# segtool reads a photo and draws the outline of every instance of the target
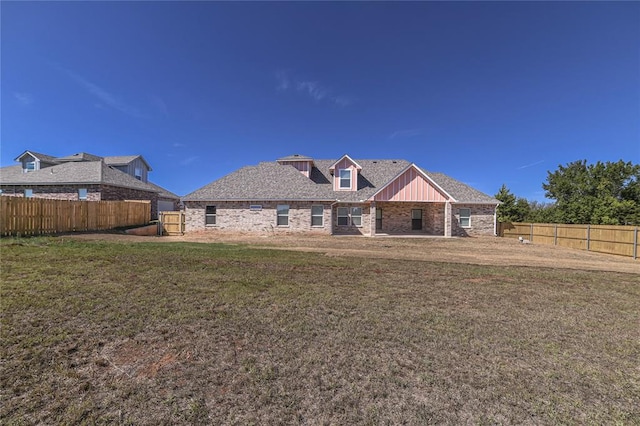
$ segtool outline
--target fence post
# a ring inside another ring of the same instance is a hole
[[[557,245],[557,224],[558,223],[554,224],[554,245]]]
[[[634,232],[634,239],[633,256],[634,260],[637,259],[638,249],[638,227],[635,227]]]
[[[530,225],[530,236],[529,241],[532,242],[533,242],[533,229],[534,225],[532,222]]]
[[[590,225],[587,225],[587,234],[586,238],[587,246],[587,251],[590,251]]]

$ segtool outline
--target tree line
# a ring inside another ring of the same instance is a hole
[[[617,162],[599,162],[589,165],[585,159],[566,164],[566,166],[560,165],[556,171],[548,173],[546,182],[542,184],[546,197],[552,201],[544,203],[517,197],[503,184],[494,197],[503,203],[497,208],[498,222],[523,222],[546,223],[629,225],[640,225],[640,166],[621,160]]]

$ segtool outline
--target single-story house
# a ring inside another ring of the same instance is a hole
[[[496,235],[496,207],[500,204],[498,200],[444,174],[428,172],[405,160],[355,160],[346,155],[336,160],[317,160],[303,155],[292,155],[274,161],[241,168],[183,197],[185,213],[185,232],[222,230],[267,233],[294,232],[314,232],[328,234],[356,234],[370,236],[385,234],[422,234],[443,236]]]
[[[13,196],[73,200],[103,201],[116,200],[150,200],[152,219],[157,218],[158,211],[177,210],[180,200],[177,195],[148,181],[148,174],[152,169],[141,155],[102,157],[86,153],[80,153],[63,157],[56,157],[27,150],[16,158],[18,165],[0,168],[0,193],[4,196]]]

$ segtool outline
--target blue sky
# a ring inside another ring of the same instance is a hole
[[[443,172],[493,196],[504,182],[518,196],[544,201],[541,185],[558,165],[581,159],[640,163],[640,2],[298,2],[257,3],[239,2],[1,2],[1,96],[0,161],[4,167],[27,149],[60,157],[82,151],[104,156],[142,154],[152,166],[151,180],[182,196],[240,167],[297,153],[325,160],[348,154],[353,158],[402,158],[429,170]]]

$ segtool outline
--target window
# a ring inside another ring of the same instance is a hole
[[[353,207],[351,210],[351,221],[352,225],[359,226],[357,227],[362,226],[362,208],[360,207]]]
[[[412,225],[412,230],[422,230],[422,209],[412,209],[411,213]]]
[[[139,180],[142,180],[142,169],[138,167],[136,167],[134,173],[135,178]]]
[[[351,170],[347,169],[342,169],[340,170],[339,171],[339,180],[340,178],[339,187],[341,189],[351,189]]]
[[[288,226],[289,224],[289,205],[277,205],[277,225],[280,226]]]
[[[262,210],[262,205],[250,205],[249,208],[250,211],[253,212],[258,212]]]
[[[351,225],[360,227],[362,224],[362,207],[354,207],[350,208],[346,207],[338,207],[337,211],[338,223],[339,226],[347,226]]]
[[[459,223],[461,227],[465,228],[469,228],[471,227],[470,223],[471,217],[470,209],[468,208],[462,208],[460,209],[459,210]]]
[[[205,225],[216,225],[216,206],[211,206],[211,205],[205,207]]]
[[[31,189],[25,189],[24,192],[24,196],[25,198],[29,198],[33,197],[33,190]]]
[[[311,226],[314,226],[319,227],[323,226],[323,221],[324,207],[321,205],[314,205],[311,209]]]
[[[36,170],[36,162],[34,161],[29,162],[25,163],[25,170],[28,172]]]
[[[81,188],[79,189],[78,190],[78,199],[81,200],[87,200],[88,190],[85,188]]]
[[[337,212],[338,225],[341,226],[347,226],[349,223],[349,218],[348,214],[349,210],[347,207],[338,207]]]
[[[376,208],[376,230],[382,230],[382,220],[383,218],[382,213],[382,209],[380,208]]]

